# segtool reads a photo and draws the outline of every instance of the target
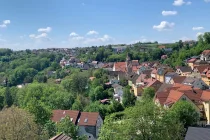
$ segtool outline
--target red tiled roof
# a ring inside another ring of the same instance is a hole
[[[210,90],[204,90],[201,97],[201,100],[208,101],[210,100]]]
[[[164,46],[158,46],[159,49],[163,49],[167,47]]]
[[[115,71],[119,71],[126,72],[126,62],[116,62],[115,64],[114,62],[115,70]]]
[[[209,67],[209,65],[202,65],[200,66],[196,66],[195,69],[197,69],[199,73],[202,73],[205,69]]]
[[[133,72],[137,72],[138,68],[137,66],[132,66],[132,70]]]
[[[170,105],[176,102],[180,99],[180,97],[184,95],[188,97],[190,100],[196,104],[200,102],[201,99],[206,100],[210,99],[210,90],[208,91],[204,91],[200,89],[196,88],[193,88],[190,86],[185,85],[181,84],[175,84],[173,87],[169,88],[165,91],[156,93],[156,100],[157,98],[162,105],[164,104]]]
[[[160,92],[156,93],[156,99],[158,99],[159,103],[162,105],[164,105],[164,102],[166,102],[166,100],[169,94],[169,91],[162,91],[164,92]]]
[[[151,78],[150,78],[146,80],[145,80],[148,84],[147,83],[147,87],[151,87],[155,88],[156,91],[159,89],[162,84],[161,82],[155,79]]]
[[[132,65],[135,66],[139,66],[139,64],[138,60],[132,60]]]
[[[193,63],[198,59],[195,58],[193,58],[189,60],[188,59],[188,63]]]
[[[65,116],[70,116],[68,117],[73,118],[73,121],[71,121],[75,124],[77,119],[79,115],[79,111],[69,110],[53,110],[53,115],[51,119],[51,120],[55,122],[59,122],[61,119],[67,117]]]
[[[184,93],[174,90],[172,90],[170,91],[165,103],[166,104],[170,102],[173,102],[174,103],[178,101],[184,94]]]
[[[152,74],[157,74],[157,69],[154,68],[151,73]]]
[[[78,123],[79,126],[96,126],[99,115],[99,113],[95,112],[81,112],[81,115],[79,120]]]
[[[205,50],[201,53],[204,55],[210,55],[210,50]]]

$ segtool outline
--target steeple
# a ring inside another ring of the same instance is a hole
[[[127,52],[126,63],[126,67],[127,73],[133,72],[132,71],[132,67],[131,60]]]

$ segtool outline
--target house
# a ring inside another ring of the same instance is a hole
[[[56,123],[58,123],[64,118],[67,116],[69,116],[72,122],[77,126],[78,126],[78,135],[81,136],[87,136],[88,140],[97,140],[99,135],[100,129],[102,127],[103,123],[103,121],[99,113],[97,112],[84,112],[69,110],[53,110],[52,116],[51,120]],[[60,137],[59,135],[58,137]]]
[[[146,78],[146,75],[142,75],[144,74],[140,75],[136,81],[136,84],[133,84],[132,87],[133,91],[135,96],[141,96],[144,88],[154,88],[156,93],[161,86],[163,84],[159,81],[153,78]]]
[[[193,70],[196,74],[197,73],[202,74],[202,73],[206,68],[210,67],[210,65],[203,65],[199,66],[195,66]]]
[[[66,135],[62,133],[61,133],[49,139],[52,140],[73,140],[73,139]]]
[[[53,114],[52,118],[51,119],[52,121],[58,123],[59,122],[67,116],[69,116],[72,122],[76,125],[77,123],[77,121],[79,117],[80,111],[72,110],[53,110],[52,114]]]
[[[178,74],[174,72],[167,72],[165,75],[165,81],[164,79],[165,83],[167,83],[168,84],[172,78],[178,76]]]
[[[163,91],[159,92],[156,93],[155,98],[154,100],[157,105],[161,105],[165,107],[165,108],[169,108],[171,107],[177,102],[181,100],[187,101],[191,103],[195,106],[195,108],[200,115],[200,120],[199,124],[206,124],[207,120],[206,119],[206,114],[207,113],[203,112],[204,108],[204,106],[201,101],[201,97],[203,93],[203,91],[202,89],[194,88],[191,86],[189,86],[181,84],[176,84],[172,87],[170,87]],[[208,92],[209,93],[210,95],[210,92]]]
[[[180,75],[181,76],[189,76],[192,72],[192,71],[191,67],[185,66],[181,67],[179,67],[177,68],[176,73]]]
[[[174,71],[170,68],[166,67],[161,67],[157,69],[156,79],[163,83],[165,82],[165,74],[168,72],[172,72]]]
[[[163,46],[158,46],[159,49],[165,49],[167,47]]]
[[[186,78],[186,76],[175,76],[173,77],[172,77],[168,83],[169,84],[176,84],[177,83],[181,84]]]
[[[163,60],[167,59],[169,57],[166,55],[162,55],[161,58]]]
[[[210,67],[208,67],[201,73],[201,77],[204,82],[209,86],[210,86]]]
[[[151,72],[151,78],[157,79],[157,69],[155,67]]]
[[[187,64],[190,68],[191,66],[191,69],[194,69],[195,62],[198,60],[196,58],[192,58],[192,59],[187,60]]]
[[[123,94],[123,87],[121,85],[117,84],[113,84],[112,86],[114,89],[114,99],[120,102],[122,102]]]
[[[103,121],[99,113],[95,112],[81,112],[81,114],[78,120],[79,131],[78,134],[80,136],[86,135],[88,138],[88,140],[97,140],[100,132],[100,128],[102,127],[103,123]]]
[[[205,50],[201,53],[200,60],[205,61],[209,61],[210,59],[210,50]]]
[[[210,137],[210,130],[209,128],[195,127],[189,127],[186,134],[185,139],[186,140],[208,140]]]
[[[113,71],[118,71],[130,73],[132,72],[137,73],[139,66],[138,60],[132,60],[132,62],[130,58],[127,53],[126,61],[124,62],[115,62],[113,67]]]
[[[193,86],[195,88],[204,89],[202,90],[209,89],[208,85],[201,79],[199,78],[188,77],[186,78],[185,79],[182,83],[182,84],[187,85]]]

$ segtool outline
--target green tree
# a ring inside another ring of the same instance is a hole
[[[43,125],[50,119],[51,115],[51,111],[45,106],[44,105],[44,104],[38,101],[32,99],[32,100],[29,101],[27,105],[26,109],[35,116],[35,122],[39,124]]]
[[[77,133],[78,129],[73,123],[70,119],[70,116],[68,116],[64,118],[58,123],[57,124],[57,130],[60,134],[61,132],[70,137],[73,139],[77,139]]]
[[[176,118],[172,118],[167,115],[167,110],[160,108],[154,104],[150,99],[149,101],[141,102],[137,102],[135,106],[133,107],[128,108],[122,113],[108,116],[105,120],[101,130],[100,133],[99,140],[113,140],[117,139],[124,140],[130,139],[137,140],[147,140],[151,139],[160,140],[172,140],[170,139],[176,140],[180,140],[184,138],[182,138],[183,130],[183,126]]]
[[[4,105],[8,107],[12,106],[13,102],[12,96],[10,90],[10,89],[8,86],[5,90],[4,101]]]
[[[72,110],[78,110],[82,111],[83,109],[82,103],[81,102],[79,98],[77,98],[75,102],[74,102],[72,106]]]
[[[153,88],[145,88],[143,92],[142,99],[153,99],[155,95],[155,89]]]
[[[31,115],[31,114],[24,110],[16,107],[11,107],[0,111],[0,134],[0,139],[5,140],[25,140],[32,139],[30,140],[44,139],[48,139],[48,137],[37,125],[34,121],[34,116]]]
[[[125,108],[126,107],[127,107],[135,105],[136,98],[134,94],[130,92],[131,91],[127,88],[124,88],[123,93],[123,97],[122,102]]]
[[[0,96],[0,111],[4,106],[4,97],[2,96]]]
[[[199,114],[195,107],[196,106],[192,106],[194,105],[186,101],[180,101],[178,102],[172,106],[171,110],[170,108],[170,113],[171,117],[174,117],[179,119],[179,121],[183,123],[186,129],[187,128],[190,126],[192,126],[196,125],[199,120],[200,119]]]
[[[50,120],[49,121],[48,120],[44,126],[44,129],[48,132],[49,136],[50,137],[51,137],[55,136],[57,131],[56,124]]]

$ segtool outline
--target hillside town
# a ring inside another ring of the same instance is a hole
[[[34,1],[24,0],[0,0],[0,140],[210,140],[210,39],[209,8],[210,0],[162,0],[132,0],[128,1],[112,0],[65,0],[61,1],[51,0],[38,0]]]

